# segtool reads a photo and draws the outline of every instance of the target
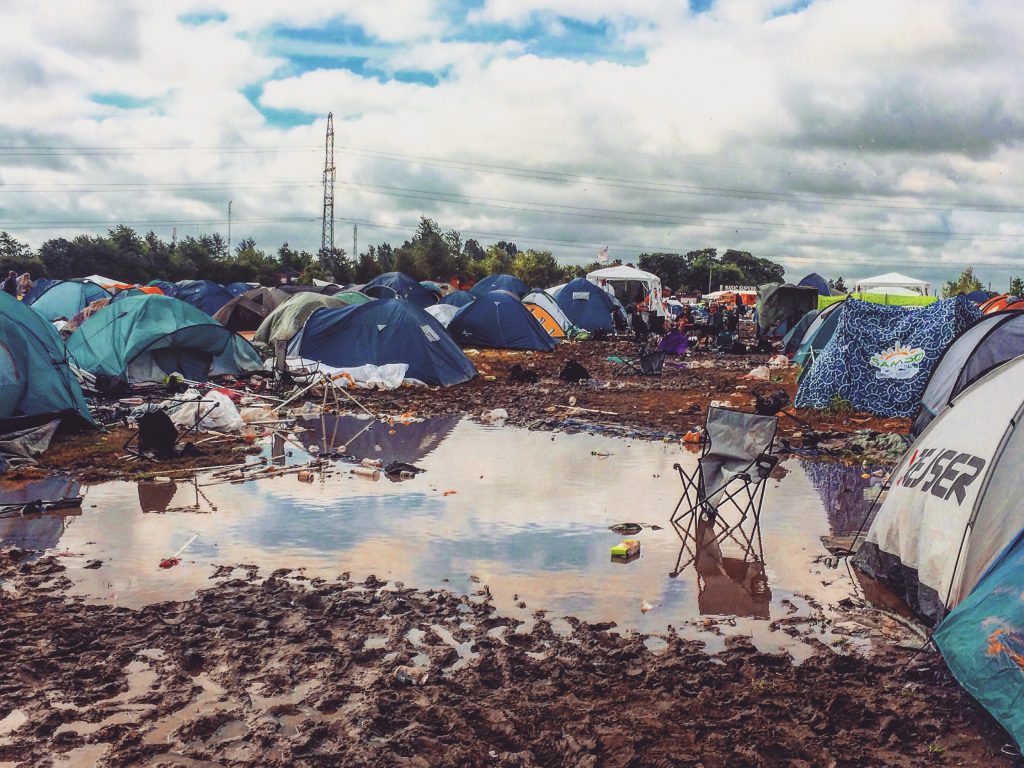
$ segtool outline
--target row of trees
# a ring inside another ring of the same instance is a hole
[[[491,273],[513,273],[529,285],[545,287],[565,282],[604,266],[595,262],[582,266],[560,265],[550,251],[520,250],[514,242],[500,241],[485,247],[475,239],[463,239],[457,230],[442,230],[434,220],[423,218],[412,237],[396,247],[385,242],[370,246],[354,260],[341,248],[327,254],[321,269],[319,255],[297,250],[284,243],[274,253],[261,250],[253,239],[245,238],[231,249],[219,234],[191,236],[168,243],[151,231],[143,235],[124,225],[113,227],[107,234],[48,239],[35,251],[8,233],[0,231],[0,274],[29,272],[33,277],[69,278],[97,273],[139,284],[154,280],[210,279],[222,283],[241,281],[273,285],[286,275],[308,283],[314,278],[329,279],[339,283],[363,283],[384,272],[401,271],[421,280],[477,280]],[[716,249],[707,248],[682,254],[668,253],[642,254],[638,266],[658,275],[666,287],[675,290],[704,290],[710,285],[752,285],[783,280],[783,266],[741,251],[729,250],[719,256]]]
[[[944,296],[949,297],[965,294],[984,289],[984,285],[975,275],[972,267],[967,267],[956,280],[944,283],[942,292]],[[1020,277],[1012,277],[1009,283],[1008,294],[1015,296],[1024,296],[1024,280]]]

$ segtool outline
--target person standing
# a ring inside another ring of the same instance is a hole
[[[17,298],[17,275],[15,271],[10,271],[8,277],[2,282],[2,290],[13,297]]]
[[[26,272],[21,275],[18,279],[17,294],[18,298],[23,298],[32,289],[33,285],[30,274]]]

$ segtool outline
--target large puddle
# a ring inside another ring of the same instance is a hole
[[[369,575],[421,588],[442,588],[468,594],[488,589],[499,611],[528,620],[536,610],[657,634],[669,626],[720,645],[716,632],[749,634],[764,651],[784,648],[803,656],[781,627],[829,614],[829,607],[859,590],[848,569],[829,564],[819,537],[854,533],[875,496],[860,468],[790,459],[782,463],[768,482],[758,531],[749,526],[722,543],[720,556],[694,557],[694,542],[683,542],[668,521],[683,488],[673,463],[692,470],[697,456],[679,445],[636,442],[584,434],[551,433],[482,425],[454,418],[393,425],[350,417],[325,417],[290,441],[267,439],[266,452],[289,465],[306,463],[308,445],[333,446],[353,455],[414,464],[427,472],[401,482],[351,475],[352,464],[334,461],[329,472],[304,483],[295,473],[237,484],[205,472],[194,482],[107,483],[86,488],[59,477],[20,485],[0,483],[0,504],[82,494],[82,510],[0,519],[0,545],[62,553],[76,592],[90,600],[133,606],[155,601],[187,599],[211,583],[216,565],[254,564],[264,576],[279,568],[302,568],[305,575],[333,579],[346,572],[359,581]],[[612,561],[609,549],[624,538],[608,528],[623,521],[642,524],[640,557],[630,562]],[[177,553],[181,563],[160,566]]]

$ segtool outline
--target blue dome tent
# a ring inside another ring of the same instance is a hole
[[[470,291],[460,290],[449,294],[442,299],[441,303],[458,307],[463,307],[473,302],[476,297]]]
[[[103,298],[111,298],[112,294],[100,286],[90,282],[78,280],[67,280],[53,283],[33,300],[30,306],[44,317],[51,322],[60,318],[69,319],[93,302]]]
[[[403,363],[408,365],[407,377],[432,385],[448,386],[468,381],[477,375],[475,368],[441,324],[422,309],[409,302],[396,299],[382,299],[365,304],[331,309],[322,308],[315,311],[289,345],[289,354],[321,362],[337,368]]]
[[[516,349],[540,351],[551,351],[557,344],[548,334],[530,311],[513,295],[501,289],[480,296],[472,303],[460,309],[448,326],[448,332],[459,344],[504,349]]]
[[[475,284],[471,290],[474,296],[482,296],[494,290],[504,290],[516,294],[520,299],[530,292],[529,286],[520,279],[512,275],[506,274],[494,274],[486,277]]]
[[[418,307],[423,308],[437,303],[435,296],[412,277],[400,272],[389,272],[378,276],[363,286],[362,293],[377,299],[400,298],[410,302]]]
[[[187,280],[177,282],[178,290],[176,297],[211,316],[219,310],[229,301],[233,298],[232,294],[220,284],[207,280]]]
[[[564,286],[558,293],[557,304],[573,324],[591,333],[614,332],[613,313],[622,311],[616,301],[605,291],[585,278],[576,278]]]
[[[812,287],[816,289],[821,296],[831,296],[832,293],[827,282],[823,277],[816,273],[810,273],[799,281],[798,286],[805,287]]]

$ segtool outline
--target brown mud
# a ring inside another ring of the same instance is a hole
[[[796,395],[797,368],[771,369],[769,381],[754,381],[743,378],[754,367],[767,364],[769,355],[714,355],[698,353],[686,358],[668,357],[662,376],[641,376],[607,358],[628,357],[636,350],[632,341],[592,341],[560,345],[551,353],[530,353],[496,350],[478,350],[471,357],[481,376],[466,384],[445,388],[404,387],[394,391],[355,391],[353,395],[375,413],[384,416],[411,412],[420,417],[460,414],[479,418],[483,412],[501,408],[508,412],[507,424],[538,429],[573,431],[593,430],[641,439],[676,439],[702,424],[709,403],[718,401],[743,410],[753,410],[756,395],[769,395],[783,390],[792,402]],[[120,478],[138,478],[241,461],[246,444],[239,438],[198,445],[203,455],[160,461],[129,458],[123,448],[131,433],[121,426],[97,437],[95,432],[57,439],[40,461],[41,468],[74,473],[85,483]],[[832,412],[786,408],[798,418],[781,417],[778,436],[797,448],[830,435],[835,446],[830,455],[856,459],[860,452],[844,450],[843,438],[864,429],[881,434],[905,434],[910,427],[908,419],[889,419],[842,409]],[[569,360],[580,362],[593,379],[580,383],[562,381],[558,375]],[[509,372],[517,364],[539,376],[534,384],[513,381]],[[322,398],[314,393],[308,400],[318,405]]]
[[[999,751],[1006,738],[952,680],[939,658],[891,648],[868,658],[825,649],[799,666],[787,656],[762,653],[740,638],[714,656],[670,632],[653,652],[638,634],[617,635],[611,627],[570,620],[572,634],[557,634],[539,613],[531,628],[497,615],[483,588],[474,598],[410,589],[368,578],[366,582],[308,580],[297,572],[277,572],[263,579],[255,566],[219,567],[209,588],[187,602],[154,604],[139,610],[88,604],[61,594],[69,582],[62,562],[51,557],[33,561],[20,551],[0,552],[0,765],[203,766],[742,766],[849,766],[1012,765]],[[422,686],[396,681],[396,669],[410,664],[429,671]]]

